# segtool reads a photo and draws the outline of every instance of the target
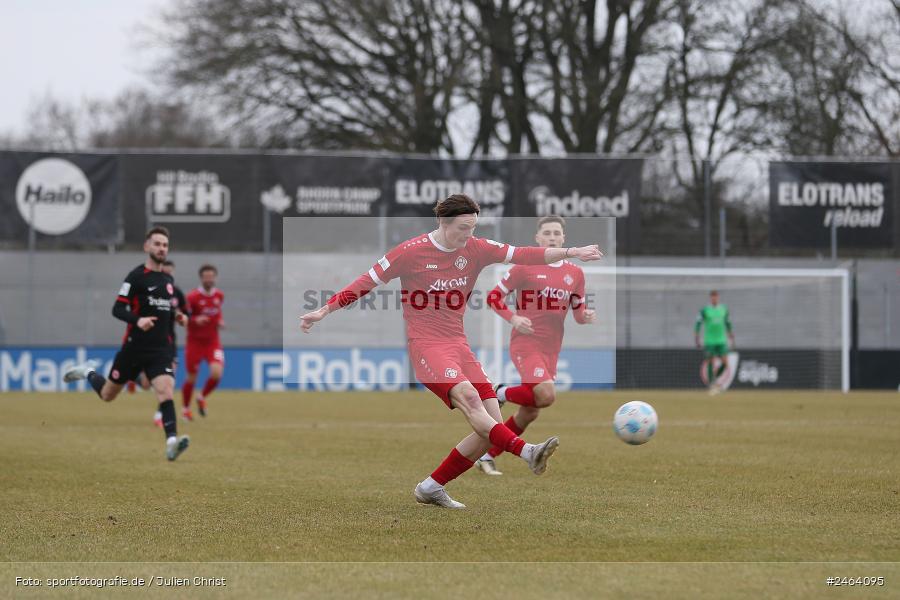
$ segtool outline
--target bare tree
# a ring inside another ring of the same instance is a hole
[[[779,10],[783,0],[759,0],[749,3],[738,0],[679,0],[674,22],[670,66],[672,70],[673,104],[668,114],[672,128],[660,132],[667,136],[673,155],[689,155],[691,160],[679,162],[673,172],[699,209],[703,208],[703,191],[706,176],[712,178],[722,161],[734,153],[751,151],[771,145],[774,132],[771,124],[765,122],[764,114],[770,90],[768,83],[769,67],[762,57],[785,35]]]
[[[452,0],[374,0],[363,2],[348,0],[184,0],[168,18],[180,25],[164,36],[173,53],[162,65],[175,86],[189,88],[227,107],[245,121],[263,130],[268,145],[350,149],[378,149],[421,153],[456,152],[448,132],[448,122],[471,56],[470,41],[462,24],[462,5]]]
[[[87,146],[97,148],[129,148],[148,147],[169,148],[220,147],[228,145],[228,136],[215,125],[213,117],[198,114],[198,110],[182,100],[169,100],[151,95],[148,91],[141,89],[127,89],[109,102],[95,101],[89,103],[90,126],[87,136]]]
[[[0,146],[12,148],[74,151],[88,149],[153,147],[158,148],[197,147],[219,147],[228,145],[235,132],[226,133],[216,126],[212,117],[198,114],[197,110],[182,101],[160,98],[143,89],[134,88],[125,90],[111,100],[83,99],[78,102],[64,100],[49,94],[37,101],[29,111],[27,133],[20,137],[9,134],[0,139]]]
[[[846,101],[845,107],[846,120],[852,130],[842,147],[852,153],[900,155],[900,51],[900,0],[877,0],[866,5],[863,14],[844,12],[825,11],[808,0],[804,0],[803,13],[811,29],[819,28],[820,33],[816,36],[831,46],[827,49],[834,55],[829,62],[834,75],[844,84],[837,90],[830,90],[832,96],[839,96]]]
[[[535,106],[530,95],[529,72],[534,66],[538,34],[541,25],[538,18],[538,3],[533,1],[514,2],[510,0],[472,0],[472,5],[478,10],[466,19],[474,34],[480,70],[469,82],[470,100],[478,107],[478,126],[470,153],[491,154],[493,141],[498,141],[508,154],[539,153],[540,143],[531,120]]]
[[[657,125],[656,114],[666,101],[665,76],[636,77],[642,66],[658,49],[653,44],[655,30],[662,29],[674,6],[671,0],[607,1],[543,0],[539,5],[541,61],[538,66],[537,112],[548,120],[566,152],[586,153],[642,150]]]
[[[84,147],[87,124],[85,108],[73,102],[67,102],[48,93],[33,103],[28,111],[26,119],[27,133],[13,145],[23,148],[36,148],[59,151],[71,151]]]

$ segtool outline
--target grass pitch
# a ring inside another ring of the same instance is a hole
[[[453,497],[469,505],[463,512],[416,505],[411,491],[468,431],[463,419],[429,394],[263,394],[218,392],[210,399],[210,417],[178,426],[193,439],[191,447],[175,464],[164,460],[163,434],[152,426],[154,404],[149,393],[122,396],[108,406],[91,394],[0,394],[0,540],[0,596],[28,591],[13,585],[16,576],[94,576],[123,572],[141,576],[230,577],[228,588],[194,587],[195,593],[318,596],[427,597],[474,593],[482,597],[587,597],[639,593],[677,597],[835,596],[843,590],[826,586],[825,577],[885,576],[885,585],[852,591],[886,597],[900,592],[900,398],[894,393],[732,392],[711,399],[701,392],[564,393],[523,436],[533,442],[558,434],[562,444],[546,475],[535,478],[520,459],[504,454],[498,461],[503,477],[488,477],[473,470],[447,487]],[[619,405],[634,398],[651,402],[661,418],[658,434],[645,446],[631,447],[619,441],[610,430],[611,415]],[[97,590],[69,587],[71,593],[88,597]],[[142,594],[165,593],[165,588],[149,584]],[[83,565],[47,565],[43,561],[79,562]]]

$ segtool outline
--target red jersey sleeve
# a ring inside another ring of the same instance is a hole
[[[217,294],[219,301],[219,310],[216,316],[215,322],[217,327],[223,320],[223,316],[222,309],[224,302],[224,293],[219,290]]]
[[[488,304],[496,313],[506,321],[510,321],[514,314],[506,303],[505,298],[517,288],[521,270],[519,266],[515,266],[508,271],[494,289],[488,293]]]
[[[570,299],[570,303],[573,310],[573,316],[578,323],[583,322],[583,315],[586,307],[585,296],[585,278],[583,270],[577,268],[576,284]]]
[[[498,284],[498,287],[506,294],[511,293],[517,289],[521,283],[522,269],[520,266],[516,265],[507,271],[504,276]]]
[[[534,264],[545,264],[545,249],[538,247],[518,247],[502,242],[481,238],[472,238],[472,243],[476,244],[478,255],[483,265],[495,263]]]
[[[327,305],[333,310],[350,305],[379,285],[385,284],[403,273],[405,250],[408,246],[408,242],[404,242],[393,249],[383,256],[367,271],[341,290],[327,301]]]

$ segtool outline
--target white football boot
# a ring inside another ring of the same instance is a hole
[[[495,476],[499,476],[503,474],[496,467],[494,459],[489,456],[483,457],[476,461],[475,466],[479,468],[482,472],[488,475]]]
[[[505,396],[505,392],[501,393],[501,390],[508,387],[506,384],[501,384],[494,385],[494,390],[497,395],[498,401],[499,406],[502,408],[506,402]]]
[[[559,446],[559,437],[553,436],[541,444],[536,446],[528,462],[530,468],[534,474],[539,475],[543,474],[546,470],[549,459]]]
[[[95,371],[99,363],[95,360],[89,360],[85,362],[74,366],[67,370],[62,380],[67,383],[86,379],[89,372]]]
[[[179,438],[173,437],[168,439],[166,443],[166,456],[169,461],[173,461],[177,459],[179,455],[185,451],[188,447],[190,442],[189,437],[186,435]]]
[[[431,504],[442,507],[452,509],[466,509],[465,505],[452,499],[447,493],[443,487],[441,487],[431,492],[425,492],[421,483],[415,487],[414,494],[417,502],[424,504]]]

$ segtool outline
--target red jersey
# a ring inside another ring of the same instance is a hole
[[[510,340],[520,338],[537,341],[544,351],[550,353],[558,353],[561,348],[564,330],[564,322],[570,306],[577,311],[584,311],[585,279],[582,269],[569,261],[564,260],[547,265],[516,265],[509,270],[494,290],[501,293],[492,296],[502,298],[511,293],[516,292],[516,314],[527,318],[532,322],[533,334],[523,334],[513,328]],[[491,306],[508,321],[512,314],[506,306],[492,302]]]
[[[208,292],[200,286],[187,294],[186,301],[190,316],[187,328],[187,344],[219,345],[219,325],[222,319],[222,306],[224,299],[224,294],[219,288],[214,288]],[[196,320],[200,315],[206,315],[210,319],[202,324],[198,324]]]
[[[485,266],[495,263],[544,264],[544,248],[531,247],[519,248],[503,243],[475,237],[470,238],[464,248],[455,250],[441,246],[430,233],[403,242],[383,256],[372,268],[328,301],[329,306],[347,306],[375,287],[400,277],[402,309],[407,326],[407,335],[410,340],[446,340],[450,338],[465,341],[463,319],[466,305],[479,274]]]

